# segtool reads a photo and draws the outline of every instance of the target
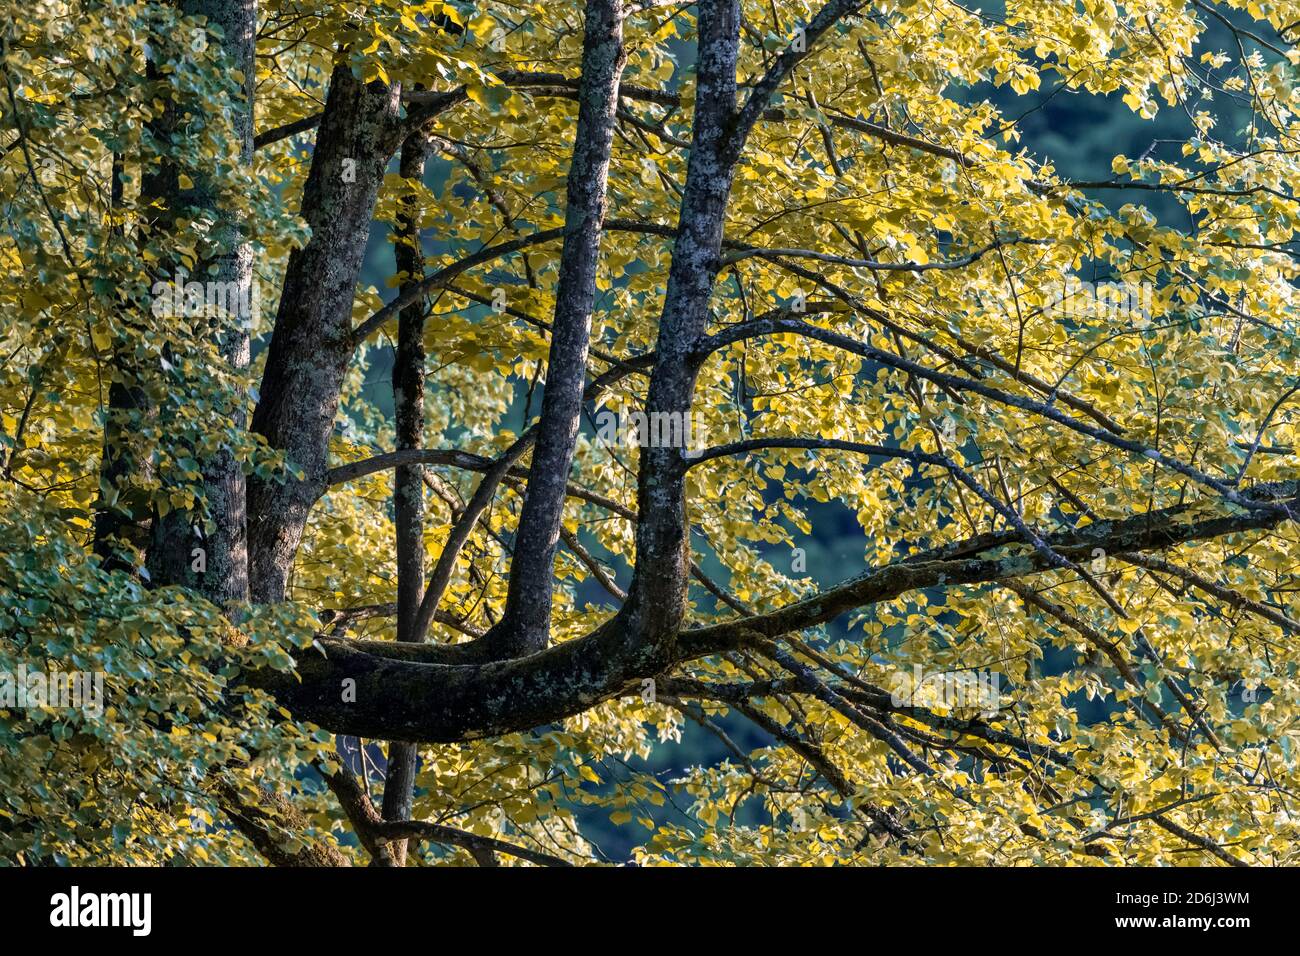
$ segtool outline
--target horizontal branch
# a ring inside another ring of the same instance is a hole
[[[263,670],[248,675],[250,683],[274,693],[299,719],[310,720],[336,733],[419,742],[457,742],[530,729],[585,711],[644,678],[660,676],[677,664],[737,649],[828,622],[850,610],[893,599],[917,589],[1001,581],[1036,574],[1052,566],[1042,551],[1021,547],[1016,531],[978,536],[880,566],[838,586],[769,613],[681,631],[666,648],[649,649],[632,633],[622,612],[587,635],[524,658],[483,664],[447,665],[449,647],[377,641],[318,640],[315,647],[297,654],[298,677]],[[1082,529],[1044,539],[1054,552],[1072,558],[1086,558],[1098,547],[1110,553],[1158,550],[1184,543],[1274,527],[1287,520],[1300,488],[1300,480],[1255,487],[1246,492],[1252,501],[1282,503],[1284,507],[1243,509],[1236,513],[1196,517],[1188,504],[1115,520],[1098,521]]]
[[[837,284],[820,275],[784,258],[776,257],[771,260],[782,269],[806,279],[829,292],[852,310],[858,312],[887,329],[942,357],[975,378],[981,378],[980,372],[964,359],[937,343],[896,323],[878,309],[869,306]],[[945,328],[957,345],[968,353],[984,360],[1010,375],[1014,380],[1028,385],[1046,396],[1088,416],[1116,434],[1123,434],[1125,429],[1090,403],[1086,402],[1057,385],[1053,386],[1007,361],[990,349],[975,344]],[[698,352],[705,354],[714,347],[711,339],[701,343]],[[757,317],[758,320],[776,317],[770,314]],[[780,317],[795,318],[793,314],[787,313]]]
[[[327,783],[338,799],[363,844],[372,855],[383,860],[389,843],[414,839],[459,847],[477,854],[487,851],[501,853],[543,866],[569,867],[571,863],[553,855],[441,824],[414,820],[385,821],[349,770],[342,770],[324,776]]]
[[[483,836],[443,825],[420,821],[391,821],[379,823],[373,830],[375,837],[386,842],[394,842],[400,840],[422,840],[459,847],[471,851],[492,851],[527,861],[540,866],[557,867],[572,867],[572,863],[555,856],[493,838]]]
[[[849,610],[893,599],[916,589],[1001,581],[1038,573],[1049,567],[1041,552],[995,553],[1021,543],[1016,532],[1002,532],[972,538],[869,570],[852,580],[770,613],[684,632],[681,639],[690,649],[731,648],[744,644],[747,634],[770,638],[824,624]],[[1179,544],[1248,531],[1273,528],[1287,519],[1285,510],[1256,510],[1190,520],[1191,506],[1183,504],[1120,520],[1101,520],[1069,534],[1047,536],[1045,540],[1054,551],[1067,557],[1088,558],[1097,547],[1109,554],[1163,549]],[[1253,489],[1264,500],[1284,500],[1292,507],[1300,490],[1300,480]]]
[[[1155,556],[1125,553],[1119,553],[1118,557],[1125,562],[1139,566],[1151,571],[1158,571],[1178,577],[1195,587],[1215,597],[1229,605],[1249,612],[1275,624],[1288,634],[1300,634],[1300,623],[1284,613],[1252,599],[1205,577],[1190,569]]]
[[[297,120],[260,132],[254,137],[253,146],[255,150],[308,130],[314,129],[319,126],[323,114],[318,112]]]
[[[404,466],[418,464],[448,466],[479,472],[487,470],[493,464],[493,460],[482,456],[454,449],[401,449],[332,468],[325,474],[324,483],[326,487],[350,482],[374,473]]]
[[[728,265],[755,256],[767,259],[782,257],[809,259],[854,268],[861,268],[874,271],[891,271],[921,273],[929,271],[946,271],[964,267],[976,263],[989,252],[1005,246],[1021,244],[1043,244],[1044,240],[1021,237],[1012,237],[991,242],[969,254],[955,259],[924,263],[914,262],[890,262],[848,257],[798,248],[766,248],[751,246],[741,246],[739,250],[724,257],[723,264]]]
[[[1051,404],[1008,392],[980,381],[933,370],[919,363],[868,345],[851,337],[795,319],[775,318],[758,320],[734,326],[706,339],[696,351],[701,356],[726,344],[764,335],[789,332],[809,337],[886,366],[905,372],[947,388],[972,392],[1002,404],[1039,415],[1086,436],[1152,461],[1214,491],[1230,502],[1244,508],[1261,507],[1271,509],[1283,507],[1275,502],[1261,502],[1242,495],[1228,484],[1138,441],[1121,436],[1107,428],[1090,425],[1062,412]]]
[[[1105,181],[1074,181],[1066,184],[1070,188],[1080,190],[1127,190],[1165,192],[1174,192],[1235,198],[1242,198],[1264,193],[1291,203],[1298,203],[1300,199],[1275,188],[1263,185],[1238,188],[1225,188],[1202,186],[1195,186],[1178,183],[1149,183],[1137,181],[1127,182],[1112,180]]]

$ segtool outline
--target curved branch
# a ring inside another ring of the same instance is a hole
[[[1089,425],[1060,411],[1052,405],[1005,391],[976,380],[937,371],[903,357],[875,348],[848,336],[795,319],[776,318],[749,322],[724,330],[701,343],[697,353],[703,354],[730,343],[767,334],[790,332],[818,340],[883,365],[903,371],[945,387],[972,392],[1002,404],[1034,413],[1101,442],[1149,459],[1214,491],[1232,503],[1247,508],[1257,507],[1274,508],[1281,506],[1273,502],[1261,502],[1241,494],[1228,484],[1138,441],[1126,438],[1106,428]]]
[[[421,742],[458,742],[529,729],[577,714],[619,694],[634,681],[660,675],[676,664],[721,653],[828,622],[846,611],[891,599],[916,589],[1009,580],[1049,570],[1051,564],[1039,549],[1007,553],[1019,538],[1011,532],[978,536],[877,567],[836,587],[769,613],[680,631],[669,647],[647,641],[629,623],[626,608],[595,631],[528,657],[494,663],[452,665],[454,647],[326,639],[297,655],[298,676],[260,670],[248,675],[249,683],[272,692],[300,719],[312,721],[336,733]],[[1256,508],[1232,514],[1196,518],[1187,504],[1121,519],[1099,521],[1078,531],[1045,538],[1052,550],[1069,558],[1083,558],[1099,547],[1110,553],[1148,551],[1231,534],[1272,528],[1287,520],[1288,510]],[[1296,505],[1300,479],[1250,490],[1260,499]]]
[[[744,105],[736,118],[733,149],[738,153],[757,120],[765,113],[772,97],[793,71],[796,66],[810,54],[817,40],[840,20],[857,12],[863,5],[862,0],[831,0],[825,4],[805,27],[801,28],[803,42],[789,45],[772,63],[766,72],[753,87]]]
[[[931,271],[946,271],[964,267],[976,263],[989,252],[1005,246],[1024,244],[1043,244],[1044,241],[1025,237],[1013,237],[993,241],[969,254],[950,260],[924,263],[910,262],[890,262],[848,257],[797,248],[767,248],[752,246],[739,246],[738,251],[723,258],[724,265],[735,263],[751,257],[774,259],[782,257],[810,259],[853,268],[862,268],[874,271],[890,271],[920,273]]]
[[[353,346],[359,345],[375,331],[393,318],[407,305],[435,289],[443,287],[470,268],[498,259],[537,245],[564,238],[568,226],[552,228],[480,249],[438,270],[402,291],[396,297],[354,328],[351,334]],[[605,220],[603,228],[607,231],[621,231],[670,237],[676,233],[674,229],[654,223],[623,219]]]
[[[411,820],[384,821],[369,797],[362,789],[351,772],[344,770],[325,776],[326,782],[335,794],[363,844],[372,855],[381,860],[387,856],[387,846],[393,842],[409,840],[425,840],[468,850],[472,853],[496,852],[522,859],[541,866],[568,867],[573,864],[556,856],[440,824]]]

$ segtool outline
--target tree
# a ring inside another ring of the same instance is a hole
[[[1296,863],[1297,649],[1296,303],[1298,6],[1295,2],[1009,3],[991,15],[946,2],[485,4],[81,3],[9,4],[3,50],[4,370],[0,378],[1,672],[101,674],[101,710],[0,699],[0,848],[22,862],[577,863],[600,858],[578,821],[594,807],[640,834],[640,862]],[[1172,110],[1183,129],[1092,181],[1064,179],[1050,155],[1018,142],[1021,120],[1061,93],[1150,120]],[[814,524],[846,513],[860,524],[864,569],[822,582],[806,571]],[[715,737],[726,758],[680,769],[670,783],[636,762],[689,723]],[[382,261],[389,295],[364,281]]]

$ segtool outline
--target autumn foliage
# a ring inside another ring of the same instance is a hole
[[[103,712],[0,702],[0,858],[26,863],[599,863],[611,822],[640,864],[1294,865],[1300,861],[1300,569],[1300,299],[1300,2],[1185,0],[798,2],[375,3],[5,1],[0,66],[0,669],[103,673]],[[1076,97],[1159,130],[1147,148],[1081,179],[1021,126],[1056,96]],[[855,523],[853,555],[817,556],[831,525]],[[647,427],[601,429],[602,413]]]

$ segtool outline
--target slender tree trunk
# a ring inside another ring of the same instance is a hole
[[[302,478],[249,480],[249,533],[252,598],[260,603],[284,600],[290,568],[326,467],[342,383],[352,355],[351,321],[356,282],[366,245],[377,194],[400,127],[400,88],[377,82],[365,84],[354,77],[347,63],[335,67],[302,201],[302,212],[312,230],[310,242],[290,255],[258,402],[251,426],[305,474]]]
[[[201,584],[205,595],[222,606],[249,600],[246,482],[241,464],[227,448],[204,466],[209,529],[204,542],[206,565]],[[257,21],[257,0],[186,0],[185,12],[206,15],[210,24],[222,28],[227,65],[243,74],[243,99],[232,104],[231,113],[240,164],[250,168],[253,159],[255,56]],[[234,303],[233,314],[217,317],[222,324],[213,330],[221,357],[233,370],[246,371],[250,360],[251,307],[254,301],[252,249],[243,224],[223,215],[219,230],[220,242],[230,250],[217,257],[214,279],[235,293],[226,300]],[[247,424],[242,394],[236,394],[226,412],[232,426],[242,428]]]
[[[572,159],[568,173],[565,231],[539,429],[516,538],[504,619],[486,638],[493,657],[521,656],[545,648],[549,638],[554,573],[553,568],[564,504],[566,483],[579,429],[608,176],[620,80],[626,57],[622,39],[622,0],[589,0],[586,6],[579,112]]]
[[[698,21],[699,47],[692,146],[656,346],[657,358],[647,395],[647,414],[690,415],[698,368],[689,355],[706,328],[709,305],[719,265],[724,222],[736,159],[732,128],[736,117],[739,12],[736,0],[715,0],[700,4]],[[684,463],[680,448],[644,447],[638,477],[638,515],[634,572],[625,611],[629,616],[632,632],[660,654],[670,645],[685,614],[685,593],[690,561]]]
[[[394,471],[394,500],[398,589],[397,640],[418,643],[422,637],[415,630],[424,584],[424,511],[423,466],[405,464]],[[428,308],[427,299],[420,298],[400,312],[393,380],[397,449],[415,449],[423,446],[425,368],[424,329]],[[418,750],[412,743],[391,743],[382,803],[382,819],[393,821],[411,819]],[[401,292],[415,284],[423,274],[424,265],[419,232],[419,206],[413,192],[402,197],[397,224],[397,238],[394,255],[398,273],[405,276]],[[404,140],[400,162],[400,176],[413,183],[421,183],[430,146],[423,134],[415,133]],[[408,841],[398,841],[388,847],[395,863],[404,865]]]
[[[134,358],[133,344],[128,339],[113,342],[109,365],[111,378],[108,390],[108,403],[99,478],[100,498],[95,512],[93,550],[105,571],[131,571],[135,561],[128,560],[127,549],[135,549],[144,552],[148,545],[148,508],[138,487],[152,476],[152,461],[139,439],[139,424],[152,413],[152,404],[139,378],[140,368]],[[112,166],[111,208],[114,215],[120,215],[125,199],[123,158],[115,153]],[[148,306],[122,295],[121,302],[125,321]],[[128,241],[121,224],[116,224],[111,231],[117,241]]]
[[[248,560],[246,540],[246,493],[242,467],[228,448],[202,463],[206,521],[190,511],[174,510],[155,518],[149,560],[150,573],[155,584],[182,584],[199,587],[208,597],[223,606],[245,602],[248,597]],[[252,254],[243,223],[220,205],[221,185],[202,170],[193,170],[191,186],[181,189],[174,168],[164,170],[156,187],[174,206],[203,211],[214,219],[211,254],[194,272],[205,282],[221,283],[223,310],[208,316],[210,334],[223,361],[237,372],[247,367],[250,353],[249,330],[251,320]],[[205,113],[205,123],[231,122],[230,143],[242,165],[252,165],[253,113],[257,11],[256,0],[184,0],[177,6],[186,15],[201,17],[220,31],[209,31],[203,42],[218,45],[223,65],[244,75],[243,89],[228,101],[215,103]],[[243,428],[242,394],[226,395],[226,405],[216,413],[235,428]],[[174,126],[174,114],[167,119]]]

